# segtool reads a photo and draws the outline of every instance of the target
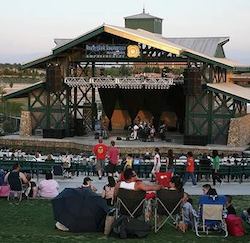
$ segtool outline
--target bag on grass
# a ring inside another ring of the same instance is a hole
[[[10,186],[8,185],[3,185],[1,186],[0,187],[0,197],[8,197],[10,192]]]
[[[245,233],[244,227],[243,226],[242,219],[239,217],[235,215],[231,214],[229,214],[226,219],[226,222],[229,234],[233,236],[243,236]]]
[[[121,216],[113,223],[112,228],[113,232],[117,235],[122,239],[134,237],[142,238],[147,236],[150,232],[151,231],[151,227],[150,224],[146,222],[135,218],[131,218],[127,216]]]

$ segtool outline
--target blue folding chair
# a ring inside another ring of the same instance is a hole
[[[199,217],[194,219],[196,235],[199,237],[206,236],[220,236],[227,237],[228,235],[227,226],[225,221],[224,214],[226,206],[226,197],[224,196],[211,196],[205,195],[200,197],[199,202]]]

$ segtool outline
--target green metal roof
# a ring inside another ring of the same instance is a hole
[[[208,90],[226,95],[231,97],[236,100],[238,100],[242,102],[249,103],[250,101],[250,89],[233,83],[225,82],[223,83],[215,83],[207,84],[207,86]]]
[[[44,67],[46,64],[46,62],[54,58],[58,57],[59,54],[68,50],[71,48],[76,46],[104,32],[143,44],[149,45],[155,48],[175,54],[178,56],[183,56],[192,58],[196,60],[219,66],[223,68],[234,70],[234,69],[241,68],[241,65],[230,60],[225,58],[216,58],[184,46],[171,42],[171,39],[165,38],[161,35],[138,29],[137,30],[128,28],[120,27],[109,25],[104,24],[72,40],[55,47],[53,50],[53,54],[47,56],[25,64],[24,63],[23,68],[35,68]],[[226,37],[224,40],[221,40],[222,44],[227,41]],[[246,69],[249,67],[243,67]]]
[[[79,44],[80,44],[85,41],[95,36],[104,32],[104,25],[102,25],[80,36],[65,44],[60,46],[53,49],[53,55],[56,55],[62,52]]]
[[[31,68],[44,68],[46,62],[54,58],[54,55],[50,54],[52,55],[48,55],[35,60],[24,64],[22,65],[22,69]]]
[[[123,18],[126,19],[158,19],[162,20],[163,19],[155,16],[153,16],[148,13],[143,12],[139,14],[138,14],[125,17]]]
[[[20,90],[15,91],[7,94],[3,95],[3,97],[5,100],[15,98],[22,98],[27,97],[30,92],[37,89],[42,88],[46,87],[45,86],[45,81],[40,81]]]

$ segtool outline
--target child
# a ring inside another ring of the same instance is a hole
[[[102,197],[105,199],[106,199],[108,207],[109,206],[114,206],[114,191],[116,183],[114,178],[112,176],[108,176],[108,184],[103,187]]]
[[[31,181],[31,175],[29,174],[27,174],[26,177],[28,181],[28,187],[25,192],[25,196],[27,197],[34,198],[37,196],[38,189],[36,183],[33,181]]]
[[[232,204],[232,196],[230,195],[226,195],[227,201],[226,203],[227,215],[232,214],[236,215],[236,211]]]
[[[193,157],[193,153],[192,152],[188,152],[187,155],[186,170],[184,178],[183,184],[185,184],[189,178],[190,175],[192,180],[193,186],[194,186],[198,185],[196,183],[194,172],[195,168],[195,162]]]
[[[185,232],[188,228],[193,228],[194,226],[194,217],[198,217],[197,213],[194,209],[192,205],[192,200],[189,195],[190,194],[184,193],[184,195],[182,201],[182,208],[183,218],[183,222],[185,226],[184,229],[181,230]]]

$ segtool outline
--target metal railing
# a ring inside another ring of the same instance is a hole
[[[66,84],[71,87],[84,87],[89,88],[87,87],[102,88],[111,88],[132,89],[143,89],[141,88],[150,89],[167,89],[171,87],[169,86],[175,85],[174,79],[172,78],[149,78],[143,77],[139,78],[133,77],[121,77],[117,78],[109,77],[90,77],[92,78],[84,77],[66,77],[64,80],[65,84]]]

